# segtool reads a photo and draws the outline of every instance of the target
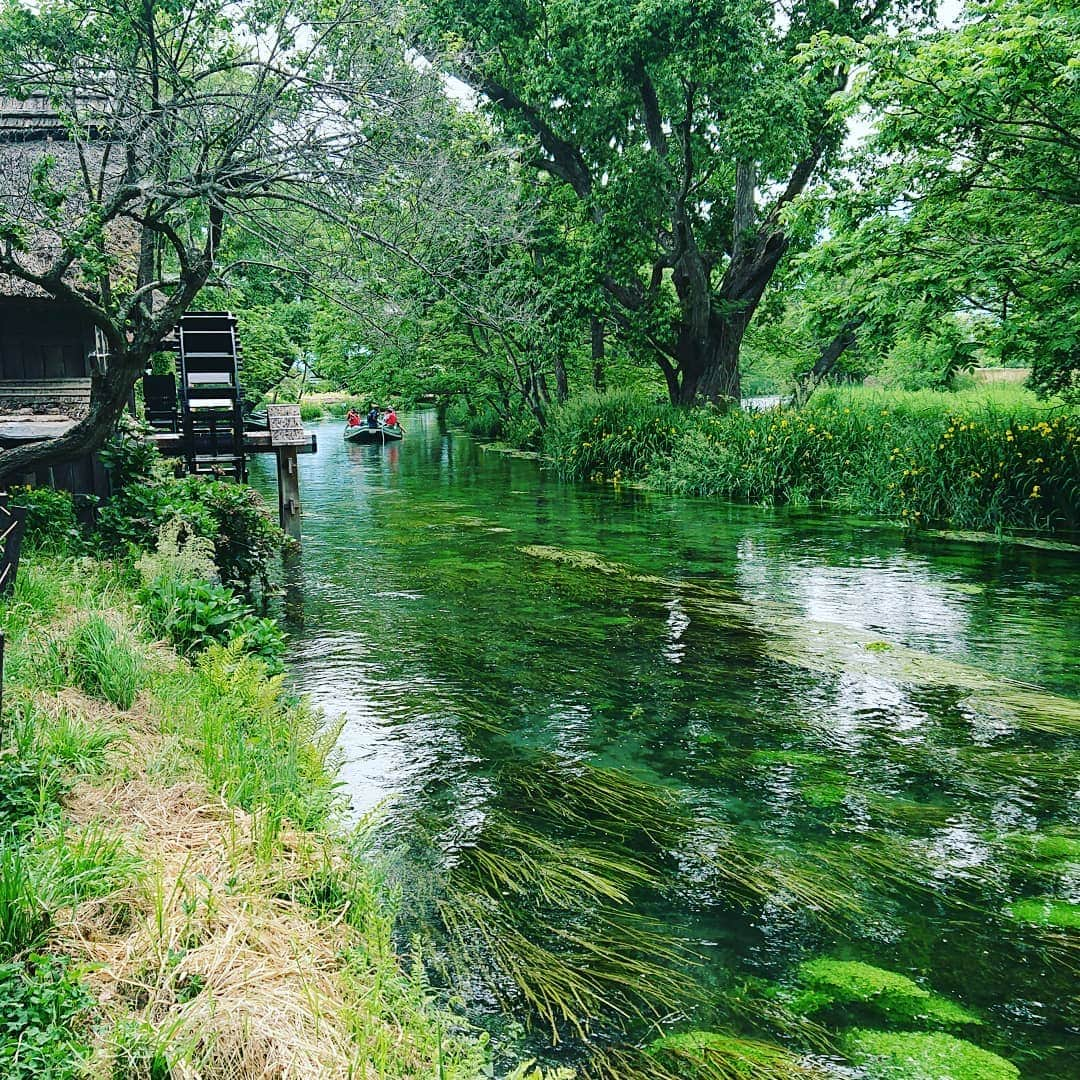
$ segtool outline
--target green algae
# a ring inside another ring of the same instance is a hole
[[[845,1008],[856,1006],[869,1010],[892,1022],[904,1024],[930,1025],[947,1027],[980,1024],[979,1017],[955,1002],[925,989],[906,976],[861,962],[819,958],[800,965],[797,974],[798,983],[806,989],[790,1004],[793,1011],[811,1014],[836,1007]]]
[[[945,1033],[894,1032],[854,1029],[847,1033],[842,1041],[842,1048],[851,1060],[862,1067],[867,1080],[1019,1080],[1020,1072],[1012,1063],[996,1054]]]
[[[1065,831],[1057,832],[1046,831],[1027,833],[1008,833],[1001,839],[1016,853],[1052,866],[1080,862],[1080,836]]]
[[[1080,929],[1080,904],[1048,898],[1034,898],[1016,901],[1006,908],[1006,914],[1018,922],[1041,927],[1051,927],[1069,930]]]

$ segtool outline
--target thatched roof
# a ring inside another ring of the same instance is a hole
[[[109,143],[93,131],[88,141],[72,142],[61,118],[53,110],[47,98],[39,94],[23,102],[0,97],[0,219],[15,220],[23,230],[27,250],[18,256],[22,264],[35,273],[48,269],[62,249],[64,232],[80,219],[89,203],[87,179],[96,187],[104,171],[106,192],[118,182],[124,154],[109,151]],[[107,248],[133,276],[139,248],[138,226],[122,220],[107,227]],[[55,213],[33,198],[35,172],[47,161],[49,167],[48,180],[50,187],[64,189],[66,197]],[[47,292],[10,275],[0,274],[0,297],[47,297]],[[94,289],[93,285],[72,275],[66,280]]]

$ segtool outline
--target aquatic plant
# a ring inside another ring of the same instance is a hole
[[[777,1045],[712,1031],[697,1030],[662,1036],[649,1044],[645,1051],[665,1068],[671,1070],[670,1075],[688,1080],[788,1080],[792,1078],[807,1078],[824,1075],[805,1064],[789,1051]]]
[[[879,393],[852,390],[819,395],[807,409],[776,408],[760,412],[733,410],[723,414],[707,409],[678,413],[627,392],[572,402],[553,413],[543,445],[563,477],[580,480],[634,478],[661,490],[736,498],[755,503],[829,502],[855,511],[883,515],[917,528],[938,522],[954,528],[992,531],[1003,528],[1071,531],[1080,523],[1080,504],[1074,478],[1080,473],[1080,416],[1073,410],[1048,407],[1027,394],[1003,399],[989,391],[966,395]]]
[[[1057,927],[1065,929],[1080,929],[1080,904],[1064,900],[1049,898],[1036,898],[1016,901],[1006,907],[1006,914],[1017,921],[1039,927]]]
[[[846,1034],[841,1045],[851,1060],[862,1067],[869,1080],[1019,1080],[1020,1072],[1011,1062],[971,1043],[944,1033],[895,1032],[855,1029]]]
[[[789,1003],[793,1011],[811,1014],[838,1008],[848,1011],[852,1006],[865,1008],[895,1023],[952,1027],[982,1023],[978,1016],[949,999],[925,989],[906,976],[858,961],[841,960],[823,957],[801,964],[796,972],[797,984],[804,989]]]

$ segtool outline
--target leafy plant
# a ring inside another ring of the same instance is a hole
[[[26,508],[24,544],[53,552],[76,551],[82,542],[82,536],[76,516],[72,496],[68,493],[47,488],[13,487],[11,491],[11,504]]]
[[[0,1071],[7,1080],[71,1080],[80,1075],[90,1052],[84,1032],[89,1023],[93,999],[61,959],[32,956],[26,964],[0,964]]]
[[[167,639],[182,653],[189,656],[203,650],[213,643],[228,641],[247,614],[243,603],[226,586],[198,580],[180,580],[162,575],[142,589],[140,595],[144,613],[153,632]]]

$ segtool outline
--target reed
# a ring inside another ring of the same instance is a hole
[[[1022,392],[998,390],[964,394],[848,391],[819,395],[805,409],[776,408],[763,412],[698,410],[677,412],[625,392],[571,402],[555,415],[545,436],[545,447],[561,476],[575,480],[636,481],[662,490],[764,503],[829,503],[848,510],[882,516],[913,527],[937,526],[994,532],[1003,529],[1069,533],[1080,529],[1080,414],[1073,408],[1045,404]]]

